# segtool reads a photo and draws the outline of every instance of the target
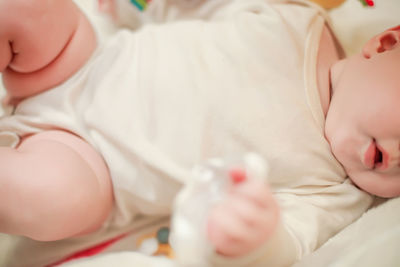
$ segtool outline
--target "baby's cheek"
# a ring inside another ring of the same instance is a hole
[[[346,140],[345,136],[339,135],[331,135],[329,141],[330,145],[332,153],[333,153],[337,160],[339,160],[344,166],[347,163],[343,162],[348,149],[349,149],[347,145],[346,144]]]

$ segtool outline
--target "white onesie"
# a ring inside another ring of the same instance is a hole
[[[111,172],[116,200],[116,210],[96,238],[100,239],[114,231],[145,222],[154,222],[171,213],[171,206],[175,196],[185,182],[192,167],[212,157],[224,157],[254,151],[263,156],[270,166],[269,182],[282,210],[283,227],[293,240],[296,250],[285,261],[292,262],[313,251],[330,237],[360,216],[370,205],[371,197],[358,189],[349,181],[341,165],[331,153],[329,144],[324,137],[324,119],[317,86],[316,69],[318,46],[325,20],[318,9],[300,4],[275,3],[271,4],[264,0],[212,0],[203,5],[201,10],[210,10],[206,19],[200,16],[190,21],[147,26],[136,32],[121,31],[107,44],[99,48],[90,61],[68,81],[53,89],[25,100],[18,105],[12,114],[0,119],[0,128],[4,131],[15,133],[20,136],[56,128],[66,129],[80,136],[93,146],[104,158]],[[85,243],[67,241],[54,242],[66,252]],[[247,264],[258,261],[261,255],[242,260]]]

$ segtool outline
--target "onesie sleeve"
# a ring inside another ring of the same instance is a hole
[[[295,259],[298,260],[314,251],[334,235],[361,216],[371,205],[373,197],[359,189],[347,178],[344,182],[333,185],[325,186],[310,186],[307,188],[295,188],[276,194],[277,198],[282,210],[282,221],[292,236],[295,243],[296,249]]]

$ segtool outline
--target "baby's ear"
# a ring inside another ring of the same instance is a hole
[[[399,26],[391,28],[377,35],[372,38],[365,44],[362,52],[364,57],[368,59],[372,57],[377,54],[394,49],[395,47],[399,46],[400,42],[400,24]]]

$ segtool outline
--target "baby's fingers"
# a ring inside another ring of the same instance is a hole
[[[269,203],[266,205],[260,205],[252,199],[245,196],[239,195],[229,197],[228,202],[229,200],[231,212],[234,213],[236,218],[246,224],[247,227],[251,229],[258,228],[264,229],[269,227],[270,225],[274,225],[277,220],[279,216],[279,210],[274,200],[270,200],[275,203]]]
[[[271,191],[268,185],[263,182],[254,180],[246,180],[245,182],[239,183],[233,186],[230,193],[234,195],[239,195],[243,197],[247,198],[252,201],[256,204],[263,208],[270,208],[276,205],[275,200]]]
[[[251,244],[252,244],[251,240],[244,240],[249,238],[249,231],[247,226],[240,220],[229,210],[220,206],[220,208],[215,208],[213,213],[210,217],[208,224],[208,237],[211,242],[215,247],[217,252],[223,255],[228,256],[237,256],[243,252]]]
[[[211,211],[208,222],[208,234],[211,240],[219,243],[223,240],[227,239],[232,240],[241,240],[243,236],[245,236],[248,230],[248,226],[241,220],[233,210],[232,212],[232,207],[225,205],[219,205]]]

